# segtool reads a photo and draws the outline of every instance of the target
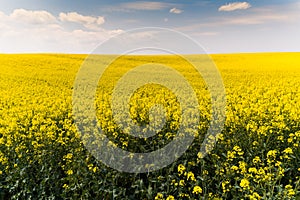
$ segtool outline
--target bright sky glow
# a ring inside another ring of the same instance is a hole
[[[241,1],[208,0],[194,1],[189,0],[147,1],[127,1],[113,0],[109,1],[99,0],[25,0],[0,0],[0,53],[24,53],[47,52],[70,53],[89,53],[100,43],[112,36],[130,29],[146,27],[159,27],[171,29],[182,32],[197,41],[210,53],[253,52],[290,52],[295,51],[300,52],[300,0],[279,0],[269,1],[265,0]]]

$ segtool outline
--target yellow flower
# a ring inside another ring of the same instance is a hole
[[[227,159],[229,160],[233,160],[236,156],[236,152],[234,151],[228,151],[227,154]]]
[[[284,172],[285,172],[284,168],[281,168],[279,165],[278,172],[279,170],[279,175],[282,176],[284,176]]]
[[[256,163],[254,164],[261,162],[260,158],[257,156],[253,159],[253,163]]]
[[[73,169],[72,171],[71,169],[67,171],[67,173],[68,175],[72,175],[73,173]]]
[[[89,170],[92,170],[94,166],[92,165],[94,164],[89,164],[88,166]]]
[[[202,193],[202,188],[200,186],[196,186],[193,188],[193,192],[191,193],[198,194]]]
[[[293,150],[292,149],[288,147],[289,148],[286,148],[283,152],[287,154],[292,154],[293,152]]]
[[[236,152],[237,152],[238,155],[243,155],[244,153],[240,147],[238,146],[234,146],[233,150]]]
[[[174,196],[170,195],[169,195],[166,200],[175,200]]]
[[[157,193],[156,197],[155,195],[155,200],[163,200],[163,194],[161,193]]]
[[[180,180],[179,183],[180,186],[184,186],[185,185],[185,181],[184,180]]]
[[[236,171],[239,169],[238,167],[234,165],[234,166],[231,167],[231,170]]]
[[[279,161],[278,160],[275,164],[276,167],[277,165],[277,167],[281,165],[283,163]]]
[[[65,159],[72,159],[73,155],[72,153],[68,153],[65,157]]]
[[[258,173],[258,174],[262,175],[265,174],[265,170],[263,168],[259,168]]]
[[[171,185],[178,186],[178,184],[174,178],[171,183]]]
[[[251,144],[254,146],[258,146],[259,143],[256,141],[255,141]]]
[[[203,170],[202,174],[204,175],[208,175],[210,173],[206,170]]]
[[[237,152],[242,151],[242,150],[239,146],[235,146],[234,145],[233,150]]]
[[[294,188],[290,185],[287,185],[286,184],[285,189],[291,189]]]
[[[98,168],[96,167],[94,167],[92,171],[93,171],[95,174]]]
[[[239,161],[239,169],[241,170],[241,174],[242,172],[243,174],[247,172],[246,165],[246,163],[242,161]]]
[[[201,158],[202,160],[203,156],[202,152],[198,152],[197,156],[200,160]]]
[[[289,189],[291,190],[288,190],[288,196],[292,197],[293,196],[295,195],[295,191],[293,189]]]
[[[284,136],[278,136],[277,139],[278,140],[282,142],[284,141]]]
[[[271,150],[267,153],[267,157],[271,157],[275,158],[277,153],[277,150]]]
[[[187,176],[187,180],[189,180],[189,179],[193,181],[197,181],[196,180],[194,176],[193,172],[188,172]]]
[[[190,197],[189,194],[181,193],[178,195],[181,197],[185,197],[189,198]]]
[[[64,184],[63,187],[64,189],[68,189],[70,187],[66,184]]]
[[[255,192],[251,195],[249,195],[249,199],[252,200],[260,200],[261,199],[260,195],[256,192]]]
[[[217,136],[217,140],[219,140],[223,141],[224,139],[224,135],[222,134],[218,134]]]
[[[295,191],[294,191],[292,186],[290,185],[286,185],[285,188],[287,190],[287,194],[290,198],[291,197],[295,195]]]
[[[253,168],[249,168],[248,171],[249,173],[253,173],[256,174],[257,173],[257,169],[252,167]]]
[[[245,178],[241,180],[240,185],[241,187],[245,189],[248,188],[250,183],[249,182],[246,178]]]
[[[185,170],[186,169],[184,165],[182,164],[181,163],[178,167],[178,173],[181,175]]]
[[[226,181],[222,182],[222,187],[223,193],[225,193],[229,191],[230,190],[226,187],[229,183],[229,181]]]

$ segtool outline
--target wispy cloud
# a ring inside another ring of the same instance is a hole
[[[64,22],[72,22],[76,23],[81,24],[85,27],[89,29],[95,29],[99,28],[100,24],[101,26],[105,21],[104,17],[100,16],[96,17],[90,16],[86,16],[79,14],[76,12],[71,12],[67,13],[60,13],[59,15],[59,19]]]
[[[114,5],[111,5],[103,8],[104,11],[117,12],[123,12],[142,11],[154,11],[165,10],[180,6],[180,4],[174,3],[170,3],[154,1],[133,1],[135,2],[130,2],[122,3]]]
[[[196,23],[185,26],[183,26],[176,28],[176,30],[183,31],[194,31],[200,28],[206,28],[204,29],[212,28],[228,26],[238,26],[257,25],[264,24],[274,22],[287,22],[291,20],[293,20],[289,16],[282,14],[263,14],[259,15],[252,15],[240,17],[238,18],[230,17],[219,19],[214,19],[208,22],[200,23]]]
[[[50,13],[46,11],[42,10],[36,11],[27,10],[23,9],[15,9],[10,15],[9,17],[14,20],[17,21],[19,21],[31,24],[46,24],[55,23],[56,21],[56,17],[55,17]]]
[[[254,25],[263,24],[268,22],[277,21],[285,21],[289,19],[290,18],[286,15],[280,14],[263,14],[259,15],[254,15],[237,18],[231,18],[223,21],[222,24],[225,25]]]
[[[120,4],[120,6],[119,7],[123,9],[136,10],[162,10],[168,8],[173,5],[173,4],[161,2],[149,1],[137,1],[135,2],[131,2]]]
[[[58,17],[49,12],[42,10],[35,10],[15,9],[12,13],[8,14],[0,12],[0,51],[7,52],[88,52],[101,42],[114,35],[123,32],[123,30],[118,29],[108,30],[100,26],[105,22],[103,17],[88,16],[82,15],[76,12],[64,13],[60,13]],[[67,23],[70,22],[77,23],[83,26],[70,27]]]
[[[218,10],[221,11],[230,11],[239,10],[243,10],[247,9],[251,7],[250,3],[246,2],[233,2],[235,3],[231,3],[224,5],[220,6]]]
[[[173,7],[175,8],[170,9],[169,12],[172,13],[176,14],[180,14],[184,11],[180,9]]]
[[[195,37],[202,36],[216,36],[220,34],[219,32],[194,32],[189,35],[193,36],[197,36]]]

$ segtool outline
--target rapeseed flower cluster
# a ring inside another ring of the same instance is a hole
[[[212,151],[204,157],[200,148],[210,124],[211,114],[210,94],[203,80],[189,64],[174,56],[126,56],[120,58],[108,68],[99,82],[95,103],[97,110],[98,124],[110,140],[110,144],[132,152],[149,152],[162,148],[175,138],[181,122],[180,103],[173,92],[158,84],[149,84],[140,88],[131,96],[129,110],[132,120],[139,125],[146,125],[150,122],[149,112],[154,104],[159,104],[164,106],[166,122],[161,131],[151,138],[137,138],[129,135],[130,127],[124,130],[115,122],[111,107],[111,92],[122,75],[136,66],[152,62],[163,63],[179,71],[191,84],[198,98],[200,115],[200,119],[195,139],[185,154],[172,164],[158,171],[144,174],[134,174],[120,173],[97,161],[83,145],[90,136],[79,134],[72,114],[72,87],[77,72],[85,57],[84,55],[0,55],[0,198],[9,199],[43,199],[47,198],[68,199],[152,199],[160,200],[189,199],[299,199],[300,143],[300,61],[298,52],[289,54],[211,55],[224,80],[227,95],[226,118],[224,130],[216,136],[218,140]],[[100,61],[105,62],[107,57],[102,55]],[[132,155],[127,160],[131,161]]]

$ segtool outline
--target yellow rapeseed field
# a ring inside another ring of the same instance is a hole
[[[175,69],[187,79],[195,91],[199,102],[200,120],[195,140],[186,153],[172,164],[160,170],[154,172],[138,174],[122,173],[108,167],[95,159],[86,149],[77,130],[72,113],[72,96],[75,77],[86,55],[41,54],[37,55],[0,55],[0,199],[174,199],[300,199],[300,147],[300,53],[262,53],[260,54],[220,54],[211,56],[222,76],[226,92],[226,119],[223,131],[218,136],[218,141],[213,150],[202,159],[200,146],[209,125],[210,117],[210,96],[204,82],[194,69],[174,56],[125,56],[120,58],[113,68],[107,70],[99,83],[95,102],[99,124],[113,143],[123,149],[135,152],[150,152],[163,147],[171,141],[176,133],[180,119],[180,105],[173,93],[160,85],[150,84],[141,88],[130,98],[130,114],[134,121],[141,125],[149,123],[148,110],[156,102],[165,106],[167,123],[155,137],[148,139],[137,139],[126,134],[114,123],[109,101],[112,89],[125,72],[142,63],[162,63]],[[103,62],[107,58],[103,55]]]

